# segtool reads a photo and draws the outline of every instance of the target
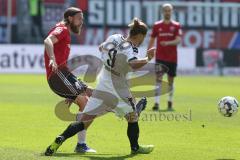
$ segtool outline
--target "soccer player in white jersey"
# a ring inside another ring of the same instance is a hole
[[[79,114],[79,121],[77,122],[71,123],[63,133],[56,137],[55,141],[45,150],[45,155],[50,156],[55,153],[65,140],[73,136],[80,131],[84,130],[85,126],[95,118],[108,112],[115,112],[117,116],[122,117],[124,116],[128,122],[127,135],[129,139],[131,148],[131,154],[147,154],[153,151],[154,145],[139,145],[138,142],[139,133],[138,118],[146,103],[147,102],[143,99],[136,103],[134,98],[131,94],[127,81],[126,74],[132,69],[139,69],[150,61],[153,57],[155,52],[155,47],[148,50],[145,58],[140,59],[136,57],[137,47],[141,45],[147,33],[148,28],[147,25],[140,20],[135,18],[131,24],[129,24],[129,34],[126,39],[121,34],[116,34],[111,36],[103,43],[98,47],[102,54],[103,66],[102,71],[99,77],[99,81],[92,95],[86,105],[82,113]]]

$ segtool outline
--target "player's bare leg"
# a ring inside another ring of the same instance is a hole
[[[152,109],[154,110],[152,111],[158,111],[159,110],[160,98],[161,92],[162,82],[163,74],[161,73],[156,73],[156,86],[155,99],[155,103]]]
[[[77,153],[96,153],[96,150],[93,149],[89,147],[88,146],[86,142],[86,132],[87,128],[91,125],[92,121],[89,121],[91,122],[85,124],[85,129],[82,131],[78,133],[78,142],[74,150]],[[92,90],[88,89],[86,90],[88,91],[84,97],[84,95],[80,95],[75,99],[74,103],[78,105],[79,107],[79,111],[82,112],[84,108],[85,107],[88,100],[88,98],[87,93],[90,97],[92,93]],[[78,117],[77,120],[78,122]]]
[[[78,95],[74,102],[76,104],[79,106],[79,111],[83,111],[84,108],[88,100],[88,97],[84,95]]]
[[[168,75],[168,79],[169,89],[168,104],[168,110],[173,110],[173,101],[174,87],[174,77]]]

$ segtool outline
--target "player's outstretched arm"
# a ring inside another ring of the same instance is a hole
[[[150,37],[148,48],[149,49],[153,47],[154,47],[155,39],[154,37]]]
[[[138,69],[142,67],[150,61],[154,56],[156,48],[150,48],[149,50],[148,48],[147,55],[145,58],[139,59],[135,59],[129,62],[129,66],[130,65],[132,69]]]

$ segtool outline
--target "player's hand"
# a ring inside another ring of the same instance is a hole
[[[162,41],[161,43],[160,41],[160,45],[164,46],[168,46],[170,44],[166,41]]]
[[[70,106],[73,102],[73,100],[68,98],[66,98],[65,101],[65,103],[69,105],[69,108]]]
[[[49,67],[52,67],[52,71],[55,72],[56,72],[58,67],[56,61],[51,59],[49,63]]]
[[[149,61],[153,58],[155,53],[156,49],[157,48],[153,47],[147,50],[147,56]]]
[[[103,47],[102,44],[98,46],[100,47],[98,48],[101,53],[103,51]]]
[[[92,96],[93,90],[94,89],[88,86],[86,89],[86,93],[85,91],[87,97],[88,97]]]

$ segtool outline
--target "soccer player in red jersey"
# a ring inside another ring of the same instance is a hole
[[[51,89],[58,95],[62,97],[66,98],[66,102],[70,103],[73,102],[79,106],[79,110],[82,111],[86,103],[86,96],[91,96],[92,90],[85,84],[81,81],[77,79],[77,77],[70,72],[67,66],[67,62],[70,52],[70,46],[71,40],[70,33],[80,34],[83,21],[83,13],[79,8],[71,7],[64,12],[64,19],[49,31],[47,38],[44,41],[45,48],[45,52],[44,54],[46,71],[48,83]],[[85,140],[86,134],[86,130],[79,133],[80,140],[75,149],[75,152],[96,152],[87,146]]]
[[[180,39],[182,33],[180,25],[178,22],[172,20],[171,17],[173,11],[173,7],[171,4],[165,3],[167,4],[163,4],[162,8],[163,12],[163,20],[158,21],[154,24],[151,35],[148,48],[152,48],[154,46],[155,40],[156,38],[157,40],[157,45],[156,43],[157,48],[156,55],[156,65],[155,69],[156,75],[156,87],[155,104],[153,108],[153,110],[159,110],[159,106],[161,91],[161,84],[164,73],[167,73],[168,77],[168,81],[170,93],[169,92],[168,103],[168,110],[173,110],[172,106],[174,87],[174,77],[176,76],[177,62],[177,45],[181,42],[181,37]]]

